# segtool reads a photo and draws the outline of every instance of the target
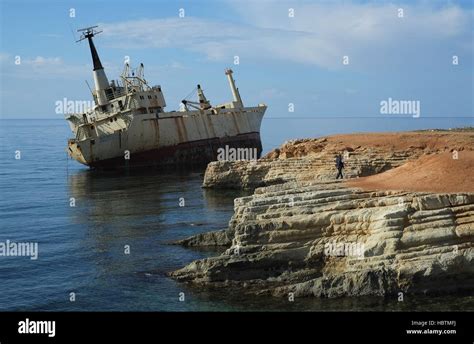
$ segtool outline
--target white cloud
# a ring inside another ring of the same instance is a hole
[[[7,63],[8,63],[9,58],[10,60],[10,55],[6,53],[0,52],[0,62],[2,66]]]
[[[92,78],[92,66],[90,63],[78,64],[71,63],[64,61],[62,57],[56,56],[49,57],[41,56],[30,57],[26,56],[20,56],[20,64],[15,63],[16,56],[8,53],[0,52],[0,61],[1,65],[0,74],[3,77],[7,77],[25,79],[35,78],[36,79],[65,79],[80,80]],[[146,67],[147,75],[155,73],[160,73],[167,70],[184,70],[188,68],[179,61],[172,61],[167,64],[157,65]],[[123,70],[123,65],[119,62],[115,61],[112,63],[104,60],[103,64],[107,74],[112,79],[117,79]]]
[[[67,63],[60,57],[56,56],[51,57],[39,56],[34,57],[20,56],[19,64],[15,63],[16,56],[2,52],[0,55],[2,77],[9,77],[25,79],[37,78],[48,79],[55,79],[59,78],[68,79],[73,79],[82,78],[86,75],[90,75],[92,69],[91,65],[85,64],[80,65]]]
[[[169,65],[165,66],[170,68],[173,69],[186,69],[186,67],[181,63],[177,61],[172,61]]]
[[[51,33],[44,33],[39,35],[41,36],[39,37],[54,38],[61,38],[65,36],[61,34]]]
[[[63,60],[59,57],[50,57],[36,56],[35,58],[31,59],[27,59],[22,62],[26,64],[35,67],[33,68],[38,68],[52,66],[59,66],[63,65]]]
[[[279,99],[285,97],[286,97],[286,92],[276,88],[268,88],[270,89],[265,89],[260,92],[259,97],[259,98],[264,99]]]
[[[108,45],[127,49],[136,48],[178,48],[202,54],[211,60],[225,60],[232,61],[233,56],[239,55],[241,59],[248,58],[262,60],[272,59],[300,63],[317,65],[330,68],[342,68],[342,56],[348,55],[352,64],[369,66],[383,58],[385,64],[401,55],[407,57],[413,56],[413,51],[421,41],[424,55],[434,53],[438,46],[458,37],[459,49],[465,49],[470,30],[471,12],[455,6],[436,8],[425,5],[404,5],[404,18],[398,18],[398,7],[392,4],[333,4],[329,3],[315,4],[302,4],[295,6],[295,18],[288,18],[288,7],[284,3],[271,1],[253,2],[230,2],[235,10],[243,19],[245,23],[226,22],[192,17],[159,19],[147,19],[101,24]]]

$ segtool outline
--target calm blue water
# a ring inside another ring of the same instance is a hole
[[[0,257],[0,310],[142,310],[164,311],[197,310],[275,310],[440,309],[474,309],[473,297],[453,297],[408,299],[405,303],[373,298],[326,300],[301,299],[294,302],[265,298],[243,298],[228,291],[209,292],[183,286],[166,277],[166,273],[197,259],[216,254],[216,252],[182,248],[168,243],[201,232],[225,228],[233,210],[233,198],[239,196],[238,192],[208,191],[201,189],[202,175],[195,173],[184,175],[159,175],[155,173],[127,174],[97,174],[68,159],[64,150],[67,139],[70,135],[68,127],[63,120],[0,120],[0,160],[0,242],[39,242],[39,259],[31,260],[27,257]],[[279,120],[269,119],[264,122],[262,134],[266,151],[271,148],[272,142],[293,137],[323,135],[328,120],[311,121],[314,128],[305,127],[309,135],[293,135],[292,127],[287,125],[288,131],[268,131]],[[70,292],[76,292],[76,302],[69,302]],[[179,292],[185,292],[185,302],[179,302]],[[16,150],[21,151],[21,160],[14,159]],[[76,206],[70,208],[70,196],[75,198]],[[124,245],[130,245],[130,254],[124,254]],[[181,196],[185,201],[185,207],[178,207]],[[331,123],[337,130],[337,121]]]

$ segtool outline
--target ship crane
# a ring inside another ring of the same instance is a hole
[[[129,64],[130,63],[125,63],[124,69],[121,75],[121,77],[123,84],[126,87],[127,93],[129,89],[135,89],[141,91],[151,89],[144,77],[144,67],[143,63],[140,63],[139,67],[135,69],[132,69]]]
[[[198,110],[206,110],[211,108],[210,102],[207,100],[202,89],[200,85],[198,83],[197,88],[198,102],[187,100],[186,99],[182,100],[182,104],[183,104],[186,111],[190,111],[190,108]]]

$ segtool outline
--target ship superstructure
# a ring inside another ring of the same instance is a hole
[[[93,41],[93,37],[99,33],[94,26],[79,30],[82,34],[81,39],[88,41],[92,57],[93,65],[94,88],[92,94],[95,106],[82,113],[67,114],[66,118],[76,138],[68,140],[68,152],[71,157],[84,164],[96,168],[109,168],[159,166],[187,166],[200,165],[216,159],[218,149],[226,147],[256,149],[259,157],[262,150],[260,135],[260,126],[267,105],[261,104],[254,107],[244,107],[239,91],[235,84],[231,68],[225,71],[233,97],[231,102],[213,106],[205,96],[201,86],[197,85],[197,101],[183,99],[181,111],[165,112],[166,102],[160,85],[150,86],[144,78],[144,68],[143,64],[133,71],[127,62],[119,80],[113,80],[109,82]]]

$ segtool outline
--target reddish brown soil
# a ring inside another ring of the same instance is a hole
[[[336,135],[314,139],[307,139],[295,140],[280,147],[268,153],[265,158],[276,159],[282,159],[294,157],[302,157],[311,154],[323,152],[336,152],[373,149],[380,151],[421,150],[425,153],[430,153],[454,150],[460,151],[465,150],[474,150],[474,130],[458,131],[451,130],[449,131],[428,131],[408,132],[386,133],[363,133]]]
[[[453,154],[449,152],[422,156],[418,159],[409,162],[397,168],[375,175],[346,181],[347,186],[358,187],[368,190],[395,190],[418,191],[444,193],[465,192],[474,192],[474,151],[470,150],[458,151],[458,159],[453,159]]]

